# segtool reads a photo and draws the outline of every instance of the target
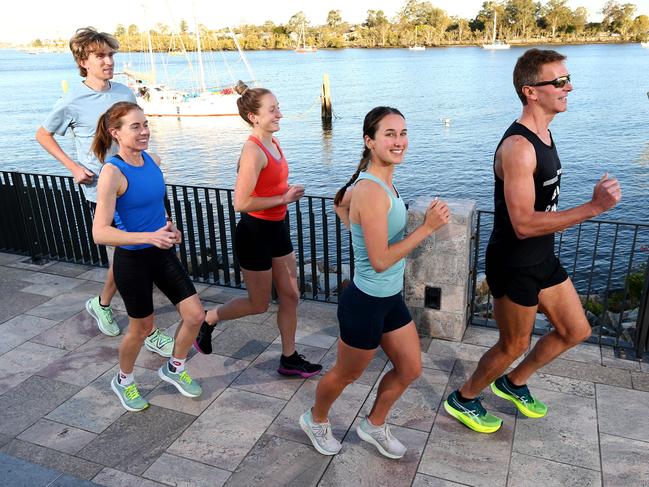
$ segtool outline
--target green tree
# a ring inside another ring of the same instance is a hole
[[[383,10],[367,10],[367,19],[363,25],[371,28],[376,27],[383,25],[390,23],[389,22]]]
[[[505,10],[507,15],[508,20],[515,34],[520,35],[524,40],[529,35],[531,30],[536,23],[536,16],[538,9],[538,5],[532,0],[508,0],[505,6]]]
[[[183,19],[182,18],[179,24],[179,30],[181,34],[185,34],[188,33],[188,26],[187,22]]]
[[[42,43],[41,39],[37,38],[32,42],[32,46],[35,47],[43,47],[43,41]]]
[[[633,24],[633,20],[636,9],[634,4],[628,3],[621,5],[615,0],[609,0],[604,6],[601,12],[603,15],[602,26],[610,32],[618,33],[623,36],[626,36],[630,30]]]
[[[286,24],[286,28],[287,32],[300,32],[303,25],[305,26],[309,24],[309,22],[305,16],[304,12],[300,11],[292,16]]]
[[[646,41],[649,36],[649,17],[646,15],[640,15],[635,18],[633,22],[632,29],[633,33],[639,41]]]
[[[118,24],[115,29],[114,35],[117,37],[121,37],[125,35],[126,34],[126,30],[124,26],[122,24]]]
[[[567,6],[568,0],[549,0],[547,4],[541,9],[541,15],[546,24],[551,30],[551,37],[554,38],[556,34],[557,29],[561,29],[566,27],[572,19],[572,10]]]
[[[586,7],[577,7],[572,13],[570,24],[570,28],[572,28],[577,34],[581,34],[585,29],[588,22],[588,13]]]
[[[326,22],[327,26],[331,29],[337,29],[341,26],[342,22],[342,16],[340,10],[330,10],[328,13]]]
[[[138,26],[134,24],[130,24],[128,27],[127,32],[129,36],[133,36],[138,35],[139,31]]]

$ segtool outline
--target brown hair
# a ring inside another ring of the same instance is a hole
[[[244,83],[239,80],[234,89],[241,95],[237,100],[237,105],[240,116],[245,122],[252,126],[252,122],[248,117],[248,113],[258,114],[259,109],[261,106],[261,98],[268,94],[272,94],[272,92],[265,88],[250,88]]]
[[[118,102],[113,105],[104,113],[99,117],[95,134],[91,147],[92,151],[101,163],[104,163],[106,155],[112,146],[113,142],[117,142],[110,133],[108,129],[119,129],[123,123],[122,118],[135,109],[142,110],[140,106],[135,103],[129,102]]]
[[[107,46],[116,51],[119,49],[119,42],[110,34],[103,32],[99,32],[93,27],[79,28],[69,42],[69,46],[79,70],[81,76],[85,78],[87,75],[87,70],[81,66],[81,62],[87,60],[90,54],[99,48]]]
[[[526,51],[523,55],[519,57],[514,69],[513,76],[513,83],[518,96],[524,105],[527,105],[527,99],[521,90],[525,86],[529,86],[539,82],[538,78],[543,65],[559,61],[564,61],[567,57],[553,50],[544,50],[534,48]]]
[[[370,139],[374,139],[380,122],[385,116],[392,114],[396,114],[405,119],[403,115],[398,109],[384,106],[380,106],[372,109],[365,117],[363,125],[363,139],[367,135]],[[371,159],[371,150],[365,145],[360,161],[355,172],[349,180],[336,194],[334,200],[334,204],[339,205],[343,198],[347,189],[356,181],[361,172],[366,170]]]

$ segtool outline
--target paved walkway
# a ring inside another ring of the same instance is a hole
[[[398,403],[390,417],[394,432],[410,449],[401,461],[387,460],[357,437],[354,428],[376,392],[377,380],[389,365],[380,353],[360,380],[348,388],[333,409],[331,418],[336,436],[343,439],[343,452],[332,458],[317,454],[297,425],[297,418],[312,402],[317,379],[301,380],[281,377],[275,371],[280,350],[274,312],[218,325],[214,339],[215,354],[209,356],[193,355],[188,362],[193,376],[200,380],[205,393],[198,400],[185,399],[157,378],[156,370],[165,360],[143,349],[137,361],[136,378],[152,407],[141,413],[126,413],[110,389],[109,381],[116,372],[118,339],[102,336],[84,309],[84,301],[100,291],[104,270],[66,263],[26,264],[23,257],[0,253],[0,401],[0,484],[15,486],[163,486],[167,485],[244,486],[414,486],[418,487],[483,486],[649,486],[649,365],[614,358],[611,349],[582,344],[535,376],[530,385],[551,407],[548,417],[534,421],[521,416],[509,404],[486,391],[484,405],[504,418],[504,427],[493,436],[474,433],[450,418],[440,406],[443,398],[467,377],[484,351],[497,339],[494,331],[471,326],[460,344],[436,340],[424,343],[424,372]],[[304,301],[299,307],[299,348],[311,361],[322,360],[328,368],[334,361],[337,330],[335,306]],[[172,333],[180,317],[159,295],[157,325]],[[217,287],[197,286],[207,307],[242,292]],[[121,327],[126,325],[123,303],[115,301]]]

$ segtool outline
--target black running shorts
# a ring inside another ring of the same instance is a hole
[[[380,344],[383,334],[399,329],[412,321],[411,316],[401,293],[387,297],[377,297],[369,295],[357,288],[352,282],[343,292],[339,299],[337,313],[340,329],[340,336],[343,342],[352,347],[369,350],[376,349]]]
[[[293,252],[293,248],[286,220],[276,221],[263,220],[243,213],[236,227],[234,242],[234,249],[241,268],[252,271],[265,271],[272,269],[272,258],[285,256]]]
[[[153,283],[157,286],[174,305],[197,293],[194,286],[176,255],[174,247],[165,250],[153,247],[135,250],[129,250],[118,247],[115,251],[113,271],[117,288],[125,304],[128,316],[132,318],[145,318],[153,313]]]
[[[492,295],[496,298],[506,296],[514,302],[522,306],[538,306],[538,295],[541,290],[557,285],[568,279],[568,275],[558,259],[554,254],[550,254],[543,262],[532,266],[514,267],[502,265],[501,260],[487,252],[486,261],[486,277]]]

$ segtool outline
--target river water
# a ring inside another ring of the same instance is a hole
[[[332,196],[354,171],[362,149],[362,120],[367,111],[378,104],[398,107],[406,116],[411,143],[404,165],[397,170],[395,183],[407,200],[423,195],[476,199],[480,209],[492,210],[492,153],[506,127],[519,115],[521,106],[511,84],[511,72],[522,47],[496,53],[476,48],[443,48],[414,52],[403,49],[371,50],[359,49],[323,50],[313,54],[298,54],[291,51],[250,52],[246,55],[259,84],[275,91],[285,116],[278,137],[289,162],[292,182],[305,184],[308,195]],[[575,90],[569,96],[569,111],[557,116],[551,126],[564,168],[560,209],[586,201],[591,196],[593,185],[606,170],[620,179],[624,198],[618,207],[606,215],[607,219],[648,222],[649,176],[649,50],[632,44],[569,46],[558,49],[566,55]],[[32,55],[18,51],[0,49],[0,170],[65,174],[65,169],[42,150],[32,136],[61,93],[61,79],[72,85],[80,81],[71,55],[65,53]],[[229,118],[215,119],[151,119],[151,150],[161,154],[168,182],[225,187],[233,187],[237,158],[249,131],[241,120]],[[330,130],[323,130],[317,99],[324,72],[330,73],[335,119]],[[249,79],[235,53],[216,54],[222,80],[229,69],[235,78]],[[168,56],[163,69],[178,86],[187,82],[186,62],[181,56]],[[136,67],[144,55],[120,52],[117,57],[118,69],[124,61]],[[62,138],[61,145],[74,154],[71,138]],[[450,126],[441,122],[448,117]]]

